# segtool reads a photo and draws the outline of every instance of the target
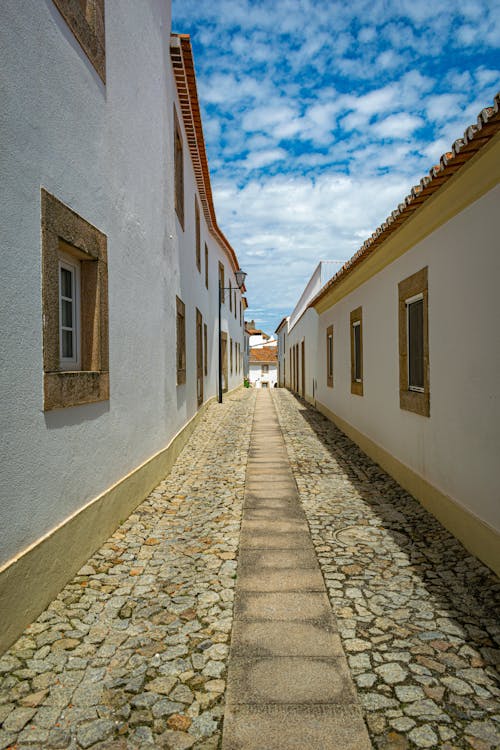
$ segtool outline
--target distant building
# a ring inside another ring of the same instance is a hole
[[[250,348],[262,346],[267,346],[275,341],[273,337],[267,334],[260,329],[256,328],[254,320],[245,323],[245,329],[248,334],[249,338],[249,346]]]
[[[249,367],[249,379],[252,386],[258,388],[273,388],[277,383],[277,345],[257,347],[250,350]]]

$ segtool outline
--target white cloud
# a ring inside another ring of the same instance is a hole
[[[285,159],[288,153],[283,149],[279,148],[270,149],[259,151],[254,151],[249,154],[243,162],[243,166],[249,170],[268,166],[278,161]]]
[[[500,41],[500,8],[498,0],[465,0],[457,5],[445,0],[340,0],[219,0],[215,3],[196,0],[172,0],[175,30],[192,34],[200,100],[219,223],[234,246],[248,275],[249,301],[261,325],[274,317],[274,326],[292,307],[320,257],[349,257],[469,125],[483,107],[490,105],[500,77],[494,52]]]
[[[424,121],[419,117],[405,113],[400,113],[388,117],[378,122],[372,126],[372,132],[376,135],[384,139],[407,139],[415,130],[424,125]]]

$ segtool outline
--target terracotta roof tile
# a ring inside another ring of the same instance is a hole
[[[198,190],[206,222],[210,231],[223,247],[230,260],[234,271],[239,269],[238,259],[234,250],[218,226],[215,212],[201,119],[194,67],[194,63],[191,44],[189,35],[171,34],[170,54],[174,77],[177,89],[182,117]],[[244,285],[241,291],[246,291]]]
[[[410,217],[412,213],[446,182],[469,160],[500,131],[500,92],[494,97],[494,106],[485,108],[479,113],[476,124],[470,125],[465,131],[463,137],[455,140],[450,151],[441,156],[438,164],[433,166],[428,174],[421,179],[419,184],[412,187],[410,192],[392,213],[373,233],[356,252],[323,287],[308,305],[312,307],[323,298],[331,287],[349,273],[363,260],[377,249],[388,237],[394,231]]]
[[[277,363],[277,346],[268,347],[264,347],[251,349],[250,352],[249,363]]]

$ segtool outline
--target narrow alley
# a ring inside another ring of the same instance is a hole
[[[324,417],[286,390],[260,391],[240,389],[209,406],[171,472],[95,554],[51,604],[0,659],[0,748],[124,750],[162,748],[177,750],[299,750],[429,748],[488,750],[500,747],[499,618],[500,581],[474,558],[428,513]]]

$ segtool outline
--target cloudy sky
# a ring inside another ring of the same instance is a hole
[[[173,32],[191,34],[209,164],[219,225],[235,249],[247,277],[249,308],[246,319],[254,318],[263,329],[272,332],[283,316],[290,313],[319,259],[345,260],[350,257],[475,118],[500,88],[500,0],[353,0],[349,3],[326,0],[173,0]]]

